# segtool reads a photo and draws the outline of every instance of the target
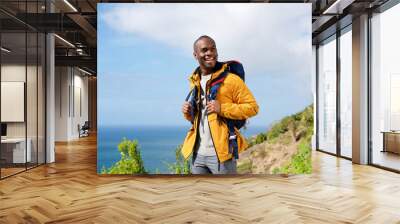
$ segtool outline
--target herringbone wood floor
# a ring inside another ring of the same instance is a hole
[[[368,166],[352,165],[350,161],[336,158],[316,151],[313,155],[314,173],[310,175],[302,175],[285,177],[281,176],[201,177],[141,177],[119,176],[97,176],[96,171],[96,138],[90,137],[79,141],[56,145],[56,163],[40,167],[0,181],[0,223],[173,223],[374,223],[400,223],[400,175]]]

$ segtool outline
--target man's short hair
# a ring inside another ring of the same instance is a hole
[[[195,50],[197,42],[202,39],[207,39],[211,40],[215,45],[215,43],[214,39],[207,35],[203,35],[201,36],[194,41],[193,45],[193,49]]]

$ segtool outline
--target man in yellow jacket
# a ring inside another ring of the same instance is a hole
[[[208,101],[207,96],[210,90],[210,83],[220,75],[227,69],[227,65],[217,61],[218,54],[215,42],[210,36],[200,36],[194,43],[194,56],[199,63],[199,67],[189,78],[191,88],[197,88],[197,112],[193,115],[190,113],[192,108],[190,102],[185,102],[182,107],[182,111],[186,119],[192,122],[193,126],[188,132],[182,147],[182,153],[186,160],[193,154],[192,169],[192,174],[236,174],[236,162],[229,150],[229,131],[224,118],[228,119],[243,120],[258,114],[258,106],[254,97],[241,78],[234,74],[228,73],[218,91],[216,100]],[[235,130],[239,153],[247,148],[247,144],[244,137],[240,134],[238,130]]]

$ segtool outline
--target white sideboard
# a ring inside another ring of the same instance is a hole
[[[13,163],[20,163],[31,162],[32,158],[31,159],[32,155],[31,150],[32,142],[30,138],[27,138],[27,143],[26,152],[25,149],[25,138],[7,138],[5,139],[1,139],[1,144],[8,145],[12,145],[13,147],[13,153],[12,155],[13,159]],[[24,160],[27,159],[26,161]]]

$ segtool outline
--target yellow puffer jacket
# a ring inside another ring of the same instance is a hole
[[[254,97],[241,78],[234,74],[229,73],[220,87],[216,99],[221,104],[220,112],[218,115],[215,113],[208,114],[208,118],[211,134],[219,162],[223,162],[232,158],[232,154],[229,153],[229,144],[228,139],[229,131],[226,123],[220,118],[223,117],[230,119],[242,120],[253,116],[258,113],[259,108]],[[198,126],[199,113],[196,113],[193,125],[187,134],[181,151],[186,160],[189,158],[193,151],[195,146]],[[237,129],[236,132],[238,143],[238,149],[239,153],[247,148],[247,144],[244,138]],[[194,87],[198,88],[200,94],[200,74],[193,73],[189,79],[192,88]],[[207,95],[209,90],[209,84],[225,70],[227,65],[223,64],[221,68],[212,74],[211,78],[207,83]]]

